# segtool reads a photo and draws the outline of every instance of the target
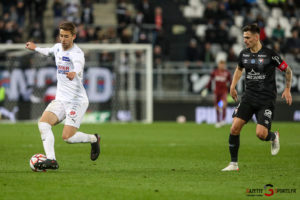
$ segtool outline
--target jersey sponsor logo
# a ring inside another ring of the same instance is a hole
[[[249,63],[248,62],[248,59],[244,59],[243,62],[245,64]]]
[[[70,58],[68,57],[63,56],[62,59],[64,61],[70,62]]]
[[[258,60],[258,64],[263,64],[264,60],[263,58],[259,58]]]
[[[259,53],[258,57],[264,58],[268,56],[264,54],[260,54]]]
[[[272,111],[268,109],[266,109],[264,113],[264,117],[265,116],[271,119],[272,115]]]
[[[64,73],[69,72],[70,69],[69,66],[63,66],[59,65],[57,69],[58,73],[61,74],[66,74]]]
[[[280,65],[281,64],[279,56],[274,56],[273,55],[272,60],[274,60]]]
[[[221,82],[225,82],[227,79],[226,75],[224,73],[223,77],[222,75],[218,75],[215,77],[215,81]]]
[[[265,79],[266,75],[264,74],[260,74],[260,72],[255,72],[253,68],[251,71],[247,73],[246,77],[247,79],[256,80],[261,80]]]
[[[251,59],[251,64],[255,64],[256,63],[255,59]]]
[[[250,54],[243,54],[243,57],[250,57]]]

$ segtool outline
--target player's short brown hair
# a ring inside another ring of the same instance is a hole
[[[245,32],[250,31],[248,32],[260,34],[260,29],[257,24],[251,24],[249,25],[245,25],[247,26],[243,27],[242,31]]]
[[[59,29],[61,29],[66,31],[70,31],[72,35],[76,35],[77,29],[76,31],[76,26],[71,22],[64,22],[60,24]]]

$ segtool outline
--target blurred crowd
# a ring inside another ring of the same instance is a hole
[[[199,64],[207,62],[214,62],[217,56],[216,51],[221,51],[226,52],[228,61],[236,62],[237,56],[237,44],[241,45],[242,41],[238,38],[242,37],[241,27],[250,23],[257,23],[261,29],[261,39],[264,44],[270,46],[285,55],[291,56],[295,61],[300,62],[300,1],[292,0],[266,0],[262,2],[270,11],[274,8],[280,8],[281,12],[277,20],[269,20],[269,18],[277,18],[277,16],[271,16],[270,13],[264,13],[259,0],[210,0],[173,0],[180,7],[189,5],[194,6],[198,3],[202,11],[198,17],[191,18],[181,13],[180,15],[187,18],[187,25],[192,26],[194,31],[190,36],[190,41],[186,43],[185,60],[188,62],[198,62]],[[77,43],[147,43],[153,44],[154,58],[155,64],[159,64],[164,60],[168,60],[170,52],[170,42],[168,36],[164,27],[166,23],[165,18],[166,12],[160,4],[156,4],[157,1],[145,0],[116,0],[116,9],[115,14],[117,21],[117,25],[107,26],[103,26],[95,24],[94,13],[94,4],[100,0],[53,0],[51,11],[53,15],[53,32],[52,37],[53,41],[57,40],[58,32],[57,26],[61,21],[66,20],[74,22],[78,27]],[[11,0],[9,1],[1,0],[2,14],[0,17],[0,43],[22,43],[28,40],[42,43],[46,41],[45,30],[44,17],[47,6],[47,0]],[[202,24],[204,28],[202,33],[197,30]],[[285,19],[284,23],[279,23],[281,19]],[[285,26],[287,22],[289,26]]]

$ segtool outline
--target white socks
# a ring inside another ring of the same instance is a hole
[[[52,159],[56,160],[55,156],[54,145],[54,137],[51,127],[52,129],[51,125],[45,122],[39,122],[38,125],[41,135],[41,136],[43,142],[44,150],[46,154],[47,159]]]
[[[65,140],[66,142],[71,143],[92,143],[97,142],[97,139],[95,135],[88,134],[81,132],[76,132],[73,136]]]

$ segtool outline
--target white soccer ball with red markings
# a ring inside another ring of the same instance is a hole
[[[35,164],[39,162],[45,161],[47,158],[45,155],[41,154],[36,154],[32,156],[30,160],[30,166],[33,171],[38,172],[43,171],[47,171],[45,170],[40,170],[34,167]]]

